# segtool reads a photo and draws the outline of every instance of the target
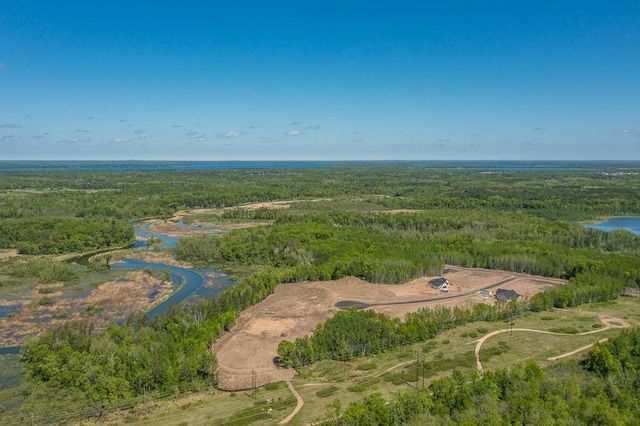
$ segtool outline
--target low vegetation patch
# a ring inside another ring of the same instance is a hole
[[[394,373],[389,373],[383,376],[383,380],[386,382],[390,382],[396,385],[400,385],[409,382],[415,381],[416,375],[408,372],[392,372]]]
[[[430,377],[435,376],[438,372],[450,370],[457,368],[474,368],[476,363],[475,355],[475,351],[468,351],[449,358],[445,358],[440,354],[433,360],[424,363],[424,373],[425,377]],[[414,363],[413,368],[416,368]],[[418,373],[422,375],[422,372]]]
[[[551,332],[565,334],[578,334],[579,332],[578,328],[572,327],[563,326],[561,327],[555,327],[550,329]]]
[[[357,369],[362,371],[366,371],[374,369],[378,366],[377,365],[375,362],[366,362],[361,364],[360,364]]]
[[[54,300],[50,297],[44,297],[39,300],[38,304],[42,306],[51,306],[54,304]]]
[[[280,388],[280,386],[281,382],[271,382],[273,383],[268,383],[264,386],[265,390],[271,391],[272,390],[276,390]]]
[[[333,385],[329,387],[316,392],[316,396],[320,397],[322,398],[327,397],[332,395],[338,391],[338,388]]]
[[[487,348],[483,348],[480,352],[479,356],[482,363],[489,362],[492,357],[501,355],[509,350],[509,346],[504,341],[503,344],[499,344],[496,346],[489,347]]]

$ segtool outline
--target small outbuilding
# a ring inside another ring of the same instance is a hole
[[[518,294],[515,290],[509,289],[497,289],[495,294],[496,300],[501,301],[507,302],[510,301],[520,301],[522,300],[522,296]]]

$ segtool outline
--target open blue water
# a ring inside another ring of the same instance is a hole
[[[213,270],[194,270],[182,268],[161,263],[153,263],[130,259],[124,259],[123,263],[112,264],[112,268],[125,269],[133,269],[137,270],[149,268],[155,271],[164,271],[169,269],[170,273],[170,277],[175,287],[182,286],[165,301],[150,310],[147,316],[149,320],[155,316],[166,311],[169,306],[173,304],[182,302],[189,298],[194,298],[211,297],[216,295],[225,288],[235,284],[235,282],[231,280],[225,275]],[[205,276],[215,275],[211,280],[213,285],[205,285]]]
[[[20,311],[22,307],[22,305],[15,305],[13,306],[0,306],[0,318],[8,316],[9,314],[16,313]]]
[[[149,170],[191,170],[214,169],[299,169],[322,168],[337,166],[359,166],[398,165],[434,169],[447,169],[513,171],[558,170],[587,170],[598,171],[627,169],[634,170],[640,169],[640,162],[634,161],[430,161],[426,160],[422,161],[203,161],[136,161],[0,161],[0,171],[44,171],[103,170],[126,171]]]
[[[161,240],[166,247],[175,247],[179,239],[179,238],[170,236],[165,234],[154,233],[149,230],[149,224],[145,224],[145,225],[141,227],[134,223],[135,231],[135,235],[146,238],[156,238]],[[134,248],[147,248],[147,241],[137,240],[134,244]]]
[[[586,224],[583,226],[590,228],[596,229],[604,231],[611,231],[617,229],[623,229],[628,231],[634,234],[640,235],[640,217],[614,217],[616,218],[611,218],[604,222],[592,224]]]

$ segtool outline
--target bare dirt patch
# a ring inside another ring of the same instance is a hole
[[[17,249],[0,249],[0,260],[7,259],[19,256],[18,251]]]
[[[438,277],[423,277],[401,285],[389,285],[371,284],[353,277],[349,277],[334,281],[305,282],[279,285],[271,296],[241,313],[234,327],[217,341],[215,350],[219,359],[220,388],[227,390],[247,389],[252,386],[252,369],[256,372],[258,385],[292,379],[294,370],[278,368],[273,362],[279,342],[284,339],[292,340],[310,334],[319,323],[323,323],[337,312],[336,303],[349,300],[372,305],[370,309],[398,318],[404,318],[406,314],[425,307],[463,305],[478,303],[494,303],[493,299],[480,297],[476,291],[505,282],[504,288],[514,290],[526,297],[566,281],[502,271],[448,267],[442,276],[451,282],[448,293],[442,293],[429,285],[429,281]]]
[[[245,204],[240,206],[242,208],[248,210],[256,210],[261,208],[274,209],[289,209],[292,203],[294,203],[297,201],[275,201],[273,202],[265,202]],[[304,200],[307,201],[320,201],[318,200]],[[328,198],[324,200],[329,200]]]

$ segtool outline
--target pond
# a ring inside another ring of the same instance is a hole
[[[640,217],[615,217],[603,222],[586,224],[583,226],[590,228],[596,229],[604,231],[611,231],[617,229],[623,229],[640,236]]]

